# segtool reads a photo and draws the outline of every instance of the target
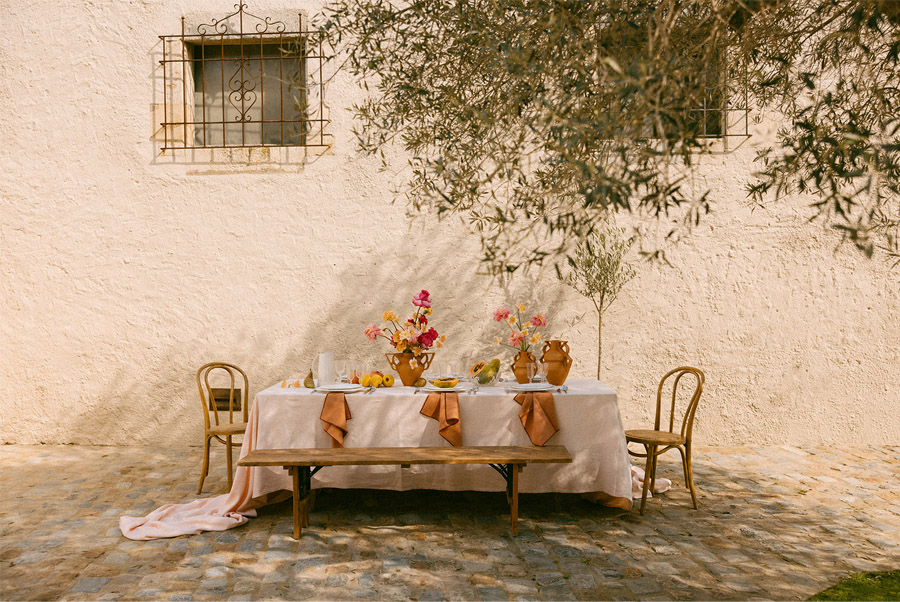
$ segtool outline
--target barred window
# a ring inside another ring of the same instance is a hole
[[[188,29],[183,16],[181,35],[160,36],[163,44],[161,65],[163,98],[160,126],[155,138],[162,142],[162,150],[280,146],[326,146],[324,105],[322,73],[324,58],[319,33],[304,30],[303,14],[298,14],[295,28],[290,31],[285,22],[256,16],[246,11],[246,4],[239,4],[235,13]]]

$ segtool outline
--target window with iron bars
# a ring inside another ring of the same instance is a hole
[[[682,40],[683,48],[669,63],[670,77],[680,78],[681,93],[678,98],[661,98],[657,107],[660,119],[654,120],[645,106],[640,108],[647,113],[643,126],[637,131],[622,131],[622,135],[629,135],[650,140],[685,134],[697,139],[723,140],[726,146],[729,137],[749,137],[749,104],[744,84],[746,72],[729,67],[726,47],[718,48],[713,52],[697,53],[696,47],[705,42],[698,31],[695,40]],[[608,35],[600,44],[604,54],[614,59],[626,72],[639,74],[645,72],[639,65],[647,54],[646,32],[627,22],[608,26]],[[613,97],[609,102],[606,118],[615,122],[621,113],[626,113],[632,108],[622,104],[619,98]],[[670,92],[678,86],[670,86]]]
[[[283,146],[329,146],[330,140],[324,132],[328,121],[325,117],[323,67],[325,59],[318,32],[304,30],[304,16],[298,13],[296,30],[290,31],[285,22],[256,16],[246,11],[246,4],[238,4],[236,12],[197,26],[189,31],[183,16],[180,35],[162,36],[162,57],[161,61],[163,98],[160,126],[155,138],[162,142],[162,150]]]

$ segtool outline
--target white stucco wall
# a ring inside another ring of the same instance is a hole
[[[158,35],[178,33],[182,13],[221,15],[231,11],[232,2],[42,2],[19,5],[0,22],[0,89],[6,107],[0,114],[0,339],[0,441],[7,443],[199,444],[202,430],[193,372],[207,360],[233,361],[249,371],[252,392],[292,375],[303,375],[315,354],[326,349],[384,366],[385,345],[366,343],[361,330],[384,310],[407,311],[412,294],[426,287],[436,300],[433,324],[450,338],[440,357],[470,361],[489,346],[497,331],[490,314],[499,303],[520,300],[550,316],[552,334],[571,341],[577,376],[593,376],[596,359],[595,318],[590,304],[547,274],[515,279],[508,290],[478,274],[479,245],[459,224],[409,223],[402,203],[392,204],[392,176],[378,173],[376,161],[355,153],[348,109],[360,92],[341,74],[329,87],[334,153],[284,165],[255,153],[247,160],[198,161],[160,156],[150,136]],[[694,434],[702,443],[895,443],[900,437],[900,272],[835,247],[835,239],[809,223],[802,199],[751,212],[741,192],[757,145],[770,134],[759,128],[739,150],[709,159],[703,177],[721,201],[688,241],[667,254],[672,265],[644,265],[605,318],[604,379],[617,390],[626,426],[646,425],[658,377],[674,366],[688,363],[704,369],[708,379]],[[260,15],[275,10],[316,12],[319,1],[249,8]]]

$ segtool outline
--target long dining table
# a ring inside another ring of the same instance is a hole
[[[545,445],[565,445],[574,460],[571,464],[531,466],[522,473],[519,486],[522,493],[558,492],[584,494],[591,500],[628,509],[632,502],[632,480],[624,433],[615,391],[596,379],[569,379],[564,390],[552,389],[560,429]],[[411,387],[382,387],[369,392],[345,395],[351,415],[344,440],[344,447],[430,447],[450,445],[439,434],[437,421],[420,413],[428,393]],[[312,478],[312,488],[362,488],[403,490],[422,489],[488,491],[502,491],[505,485],[492,468],[482,465],[414,465],[409,467],[389,466],[335,466],[319,472]],[[325,393],[291,385],[295,380],[279,382],[259,392],[254,399],[253,416],[257,423],[254,449],[273,449],[329,447],[333,444],[320,419]],[[511,382],[457,394],[463,446],[532,445],[519,416],[520,406],[514,399],[515,393],[509,389]],[[292,487],[289,474],[281,467],[253,467],[249,474],[250,497],[257,498]]]
[[[569,380],[565,390],[553,390],[558,430],[542,444],[565,446],[573,460],[570,464],[531,465],[519,476],[518,491],[525,493],[560,492],[581,494],[592,501],[628,510],[632,504],[631,470],[615,392],[598,380]],[[181,504],[165,504],[143,517],[121,516],[118,523],[123,535],[136,541],[231,529],[247,522],[259,507],[285,499],[294,488],[290,474],[284,468],[269,466],[238,466],[230,492]],[[439,433],[439,421],[420,413],[428,395],[414,388],[397,386],[344,395],[350,415],[343,438],[344,447],[434,447],[450,445]],[[254,398],[240,454],[242,458],[254,450],[331,447],[332,439],[320,418],[327,395],[319,391],[292,386],[286,380],[259,392]],[[502,491],[506,485],[489,466],[461,464],[447,465],[413,465],[407,466],[330,466],[314,475],[311,488],[375,488],[399,490],[420,489]],[[526,446],[532,444],[519,415],[524,406],[517,403],[507,384],[458,393],[461,446]]]

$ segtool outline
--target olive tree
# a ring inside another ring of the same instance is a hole
[[[685,232],[715,206],[715,193],[692,186],[691,176],[710,151],[709,138],[724,134],[720,126],[740,98],[757,112],[778,111],[783,121],[775,145],[759,153],[757,174],[748,182],[748,196],[766,205],[791,192],[812,193],[809,217],[837,230],[868,256],[879,249],[897,256],[900,213],[900,9],[897,0],[405,0],[335,0],[315,21],[337,50],[336,58],[369,92],[355,108],[359,147],[374,155],[395,144],[406,150],[410,168],[403,189],[413,213],[460,216],[480,237],[485,265],[496,274],[550,261],[560,266],[578,243],[618,212],[675,223],[671,236]]]
[[[607,227],[595,231],[575,246],[574,255],[568,258],[570,272],[562,280],[582,295],[592,301],[597,314],[597,353],[597,379],[601,379],[603,314],[616,299],[620,291],[635,275],[636,271],[633,265],[625,259],[633,241],[625,238],[625,230],[621,228]]]

